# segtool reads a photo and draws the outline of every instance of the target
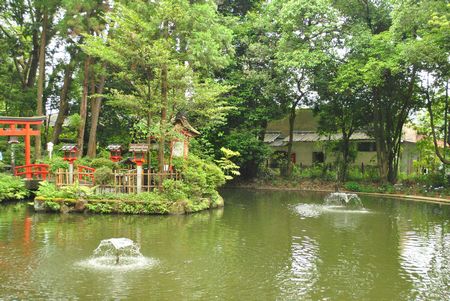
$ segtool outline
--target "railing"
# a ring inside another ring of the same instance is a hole
[[[95,178],[94,176],[95,168],[93,168],[86,166],[79,165],[77,169],[77,175],[79,183],[85,183],[95,185]]]
[[[114,193],[137,193],[137,170],[127,170],[125,171],[115,171],[113,183],[110,187],[111,187]],[[182,179],[181,173],[174,171],[169,171],[165,172],[142,172],[142,181],[141,192],[148,192],[152,191],[156,189],[162,189],[162,185],[163,181],[167,179],[178,180]]]
[[[138,189],[137,184],[137,170],[117,170],[113,172],[111,183],[105,184],[97,183],[98,190],[103,192],[114,193],[136,193]],[[59,169],[58,171],[54,173],[55,182],[56,186],[65,186],[73,184],[75,179],[77,179],[79,185],[88,186],[95,186],[96,183],[94,175],[95,169],[83,167],[84,168],[77,168],[73,175],[73,179],[70,179],[70,175],[68,170]],[[181,173],[174,171],[168,171],[166,172],[142,172],[141,188],[141,192],[149,192],[158,189],[162,189],[162,184],[165,179],[181,180],[182,178]]]
[[[25,178],[30,179],[46,180],[49,173],[48,168],[49,170],[49,165],[45,164],[30,164],[28,165],[16,166],[14,170],[14,175],[17,176],[25,176]]]

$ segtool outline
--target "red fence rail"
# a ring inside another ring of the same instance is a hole
[[[46,180],[47,177],[49,173],[49,165],[47,164],[30,164],[28,165],[16,166],[14,170],[14,175],[17,176],[25,176],[25,178],[29,179],[33,179]]]
[[[91,185],[95,185],[95,178],[94,176],[95,168],[93,168],[86,166],[78,165],[78,169],[77,167],[78,173],[78,179],[80,183],[85,182],[89,182],[93,184]]]

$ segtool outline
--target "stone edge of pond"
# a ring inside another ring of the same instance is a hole
[[[352,193],[356,193],[361,195],[376,196],[381,196],[391,198],[401,199],[413,201],[426,202],[430,203],[450,205],[450,199],[448,198],[431,197],[427,196],[413,195],[398,194],[390,193],[381,193],[363,192],[359,192],[344,190],[339,190],[342,192]],[[286,187],[280,187],[268,186],[260,187],[252,185],[241,185],[239,186],[230,186],[225,189],[233,189],[240,188],[244,189],[267,190],[299,191],[316,192],[323,192],[330,193],[335,192],[335,190],[329,189],[310,189]]]
[[[211,209],[219,208],[224,206],[224,199],[219,195],[215,201],[209,198],[203,198],[199,200],[197,205],[192,208],[188,206],[188,200],[183,200],[177,201],[170,204],[165,204],[141,201],[125,200],[95,199],[96,200],[82,199],[56,198],[50,198],[36,197],[32,203],[35,211],[38,212],[71,213],[118,214],[154,215],[180,215],[193,213]]]

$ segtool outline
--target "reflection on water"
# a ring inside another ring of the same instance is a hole
[[[125,299],[186,300],[198,299],[269,300],[444,300],[449,296],[450,270],[450,207],[367,197],[362,198],[366,210],[348,210],[323,205],[324,194],[241,190],[223,191],[226,202],[226,208],[184,216],[74,215],[37,214],[17,205],[0,205],[0,299]],[[126,237],[140,244],[142,253],[149,261],[147,267],[126,272],[82,267],[100,241],[112,237]]]
[[[426,232],[422,232],[415,230],[406,230],[402,236],[399,247],[401,264],[403,271],[401,275],[413,283],[413,289],[411,293],[411,298],[417,300],[444,300],[449,298],[450,274],[450,235],[447,228],[445,232],[441,225],[433,225],[428,228]]]
[[[309,297],[310,299],[312,291],[317,290],[316,284],[319,278],[319,271],[317,265],[319,258],[318,246],[316,241],[309,237],[305,236],[306,237],[293,237],[293,240],[291,248],[291,262],[288,270],[284,270],[277,276],[280,281],[280,293],[282,298],[287,299],[293,296],[296,296],[304,298]],[[290,275],[290,277],[286,277],[286,273]]]

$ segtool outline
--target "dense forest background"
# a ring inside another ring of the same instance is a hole
[[[320,119],[320,130],[324,133],[340,133],[343,137],[335,147],[340,154],[339,166],[340,178],[346,179],[352,149],[350,137],[355,130],[364,129],[374,137],[377,146],[378,172],[383,181],[395,183],[397,179],[402,129],[405,124],[412,123],[426,138],[421,142],[423,166],[437,172],[450,163],[448,151],[450,131],[448,93],[450,34],[450,5],[446,0],[335,0],[211,1],[163,0],[159,1],[41,0],[0,0],[0,114],[11,116],[47,115],[42,137],[35,140],[36,159],[40,158],[46,143],[76,143],[81,149],[80,156],[96,157],[110,143],[150,142],[151,137],[156,137],[162,144],[175,134],[171,131],[171,120],[180,112],[186,115],[193,126],[202,133],[192,144],[192,150],[204,157],[220,158],[220,148],[225,147],[241,154],[238,159],[243,177],[254,177],[270,154],[270,149],[262,142],[267,125],[272,120],[288,115],[293,126],[298,107],[311,107]],[[286,177],[292,173],[292,165],[287,162]],[[158,159],[163,163],[164,149],[160,148]],[[9,146],[2,139],[0,146],[4,151]],[[292,146],[292,125],[288,155]]]

